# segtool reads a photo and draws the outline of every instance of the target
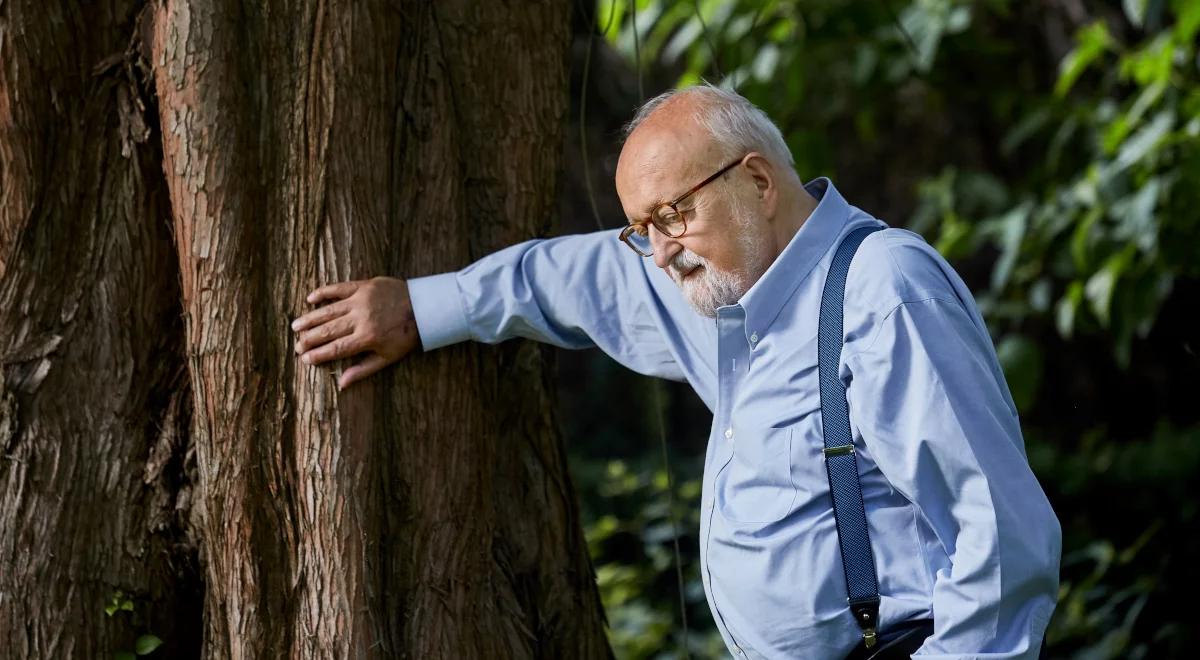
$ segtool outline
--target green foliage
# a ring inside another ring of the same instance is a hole
[[[989,245],[1000,251],[988,294],[980,298],[996,328],[1015,333],[1031,317],[1048,317],[1065,340],[1080,332],[1104,336],[1111,344],[1116,362],[1123,368],[1129,366],[1133,339],[1147,337],[1177,278],[1200,274],[1194,258],[1200,231],[1194,210],[1200,196],[1200,88],[1195,61],[1194,28],[1164,29],[1126,47],[1110,35],[1105,23],[1097,21],[1078,31],[1076,46],[1063,60],[1053,95],[1014,99],[1025,106],[1026,121],[1015,125],[1004,140],[1009,154],[1045,152],[1047,158],[1004,187],[1005,204],[993,215],[982,218],[962,240],[969,252]],[[926,197],[924,204],[947,211],[942,201]],[[956,230],[942,225],[943,238]],[[1189,12],[1195,13],[1195,3],[1186,3]],[[1053,307],[1043,307],[1048,293]],[[958,187],[956,193],[970,196],[970,192]],[[1142,12],[1129,16],[1140,23]]]
[[[145,630],[146,624],[135,609],[135,602],[130,595],[121,590],[116,590],[111,594],[109,602],[105,607],[105,612],[108,617],[121,616],[130,618],[126,623],[129,628]],[[134,651],[123,650],[114,652],[113,656],[115,660],[133,660],[138,656],[146,656],[154,652],[163,642],[160,638],[147,631],[139,635],[134,642]]]
[[[134,609],[133,601],[121,591],[117,590],[111,595],[110,603],[105,608],[106,616],[112,617],[117,611],[127,611],[132,612]]]
[[[633,463],[622,460],[575,461],[572,472],[583,482],[595,487],[584,489],[600,496],[594,500],[585,499],[586,537],[592,557],[617,559],[613,561],[597,561],[597,580],[609,620],[609,638],[618,657],[631,659],[676,657],[668,654],[682,647],[682,628],[679,613],[679,595],[672,543],[675,537],[667,489],[668,478],[659,458],[651,451],[646,458]],[[692,654],[702,657],[719,657],[725,649],[708,615],[700,578],[698,558],[694,552],[684,553],[684,592],[690,625],[689,646]],[[676,484],[674,515],[681,543],[693,547],[699,532],[700,480],[688,479]],[[678,472],[698,473],[698,465],[672,466]]]
[[[1167,390],[1195,390],[1195,383],[1172,375],[1171,355],[1195,358],[1195,341],[1170,354],[1147,341],[1156,333],[1180,332],[1163,324],[1165,303],[1195,305],[1177,295],[1200,278],[1200,2],[1189,0],[1125,0],[1082,4],[1076,14],[1048,16],[1054,5],[1009,0],[838,0],[636,1],[636,30],[629,0],[599,0],[600,25],[615,11],[606,39],[658,88],[709,80],[738,89],[779,123],[805,179],[819,174],[874,183],[911,212],[898,219],[870,206],[879,216],[923,234],[954,264],[979,273],[972,288],[996,340],[997,352],[1023,420],[1031,462],[1051,496],[1064,528],[1063,592],[1048,635],[1052,657],[1097,658],[1169,657],[1194,639],[1185,605],[1200,578],[1185,560],[1196,549],[1194,495],[1185,487],[1200,468],[1200,430],[1188,405],[1174,408],[1183,421],[1139,420],[1131,410],[1106,409],[1102,392],[1090,404],[1108,419],[1079,419],[1062,387],[1072,375],[1114,374],[1107,383],[1148,371]],[[649,657],[679,633],[658,534],[645,534],[664,522],[652,478],[658,464],[647,454],[581,479],[585,485],[604,483],[610,502],[597,508],[588,531],[619,657]],[[694,501],[681,497],[682,539],[695,536]],[[693,550],[687,557],[689,596],[701,608]],[[635,535],[641,551],[632,556],[616,550]],[[1065,42],[1053,35],[1053,21],[1070,26]],[[708,625],[699,613],[692,630]]]
[[[1114,441],[1109,430],[1101,425],[1086,434],[1080,446],[1068,452],[1050,442],[1037,443],[1030,455],[1031,463],[1043,478],[1054,483],[1067,498],[1088,498],[1095,513],[1067,528],[1059,605],[1047,635],[1052,648],[1075,648],[1074,658],[1137,658],[1174,657],[1178,654],[1164,651],[1186,624],[1167,603],[1156,603],[1169,579],[1195,580],[1189,564],[1197,541],[1180,535],[1180,531],[1194,529],[1199,505],[1191,495],[1191,480],[1200,470],[1200,428],[1181,429],[1162,421],[1147,440]],[[1124,516],[1107,516],[1106,512],[1121,512]],[[1141,636],[1136,626],[1143,625]]]

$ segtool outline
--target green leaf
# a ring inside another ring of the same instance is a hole
[[[1143,252],[1150,253],[1157,247],[1159,230],[1157,219],[1154,212],[1162,189],[1162,181],[1160,177],[1151,177],[1137,192],[1114,203],[1111,214],[1118,223],[1112,234],[1117,239],[1135,244]]]
[[[1102,324],[1107,327],[1111,324],[1111,306],[1114,291],[1121,276],[1127,268],[1131,260],[1133,245],[1129,245],[1122,251],[1109,257],[1102,268],[1091,276],[1085,287],[1085,293],[1093,311]]]
[[[778,21],[774,24],[767,34],[768,40],[775,43],[787,43],[796,39],[796,24],[794,20],[788,19]]]
[[[773,44],[768,43],[761,47],[758,54],[755,58],[753,66],[753,74],[755,78],[762,82],[768,82],[774,77],[780,57],[779,48]]]
[[[1022,240],[1026,233],[1031,205],[1027,203],[1022,203],[995,221],[998,231],[1001,254],[993,269],[991,281],[991,285],[994,290],[1001,290],[1006,285],[1019,256]]]
[[[969,251],[971,235],[971,226],[951,211],[945,214],[941,228],[941,232],[935,246],[938,251],[948,259],[954,259],[964,257]]]
[[[1132,25],[1140,30],[1144,24],[1147,6],[1147,0],[1123,0],[1123,8],[1127,17]]]
[[[1090,257],[1091,249],[1095,241],[1093,228],[1104,212],[1099,205],[1093,205],[1075,227],[1070,244],[1070,251],[1073,262],[1076,269],[1083,272],[1090,270],[1091,257]]]
[[[597,30],[604,30],[605,26],[610,29],[606,32],[601,34],[610,44],[615,45],[621,33],[620,28],[627,3],[623,0],[598,0],[595,10]]]
[[[1067,292],[1059,302],[1056,311],[1056,327],[1060,335],[1067,339],[1071,338],[1074,328],[1078,308],[1083,298],[1083,284],[1078,281],[1072,281],[1069,286]]]
[[[1171,129],[1174,122],[1174,114],[1169,110],[1163,110],[1151,122],[1136,133],[1123,145],[1117,157],[1115,164],[1118,169],[1124,169],[1146,157],[1151,151]]]
[[[1043,360],[1040,350],[1035,343],[1020,335],[1009,335],[1002,340],[997,347],[997,356],[1002,366],[1016,405],[1019,411],[1026,410],[1036,401],[1043,367]]]
[[[1114,153],[1128,135],[1130,130],[1139,124],[1145,112],[1161,98],[1168,85],[1160,80],[1144,88],[1128,111],[1117,116],[1104,131],[1102,147],[1105,153],[1110,154]]]
[[[1004,137],[1000,147],[1005,156],[1011,156],[1018,147],[1048,124],[1051,117],[1047,109],[1043,107],[1026,114]]]
[[[1193,0],[1174,0],[1172,4],[1178,17],[1175,27],[1176,40],[1180,43],[1190,43],[1200,28],[1200,3]]]
[[[117,604],[110,604],[105,607],[105,611],[107,615],[111,617],[117,610]]]
[[[126,611],[134,611],[134,605],[131,600],[125,600],[120,604],[120,609]]]
[[[1139,85],[1148,85],[1154,83],[1166,83],[1171,75],[1172,63],[1175,56],[1175,46],[1170,34],[1161,34],[1147,45],[1122,58],[1120,68],[1122,76],[1132,77]]]
[[[680,56],[694,48],[703,46],[702,37],[703,27],[698,18],[692,17],[674,34],[663,48],[661,54],[664,60],[671,62],[678,60]]]
[[[1059,78],[1055,86],[1055,96],[1062,97],[1071,89],[1078,78],[1087,68],[1094,61],[1110,47],[1112,40],[1104,21],[1097,21],[1081,29],[1076,38],[1077,46],[1063,58],[1059,68]]]
[[[135,645],[135,650],[138,655],[147,655],[151,653],[163,643],[161,639],[151,634],[146,634],[137,638]]]
[[[1110,310],[1113,292],[1115,288],[1117,274],[1112,268],[1103,268],[1091,276],[1085,285],[1085,293],[1093,311],[1103,326],[1108,326],[1110,321]]]

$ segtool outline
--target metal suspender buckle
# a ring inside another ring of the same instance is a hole
[[[850,444],[832,447],[827,447],[823,449],[823,453],[827,457],[854,453],[854,446]]]
[[[873,648],[877,642],[877,636],[876,632],[878,619],[879,597],[873,597],[856,601],[850,601],[850,608],[862,630],[864,644],[867,649]]]

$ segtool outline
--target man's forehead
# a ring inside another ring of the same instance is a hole
[[[673,169],[695,166],[695,161],[702,158],[713,148],[711,136],[691,118],[674,113],[664,116],[654,115],[632,133],[626,141],[621,153],[620,162],[637,167],[661,167],[663,163],[669,163]]]
[[[677,189],[706,169],[713,167],[708,161],[718,159],[719,154],[710,136],[686,120],[676,122],[660,122],[639,126],[625,143],[618,162],[616,182],[618,191],[627,212],[640,211],[642,205],[665,201],[664,196],[681,194],[682,190]]]

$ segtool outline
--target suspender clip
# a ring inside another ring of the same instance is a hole
[[[850,607],[858,624],[862,630],[864,645],[867,649],[873,648],[877,642],[877,627],[878,621],[879,599],[876,595],[868,598],[850,601]]]

